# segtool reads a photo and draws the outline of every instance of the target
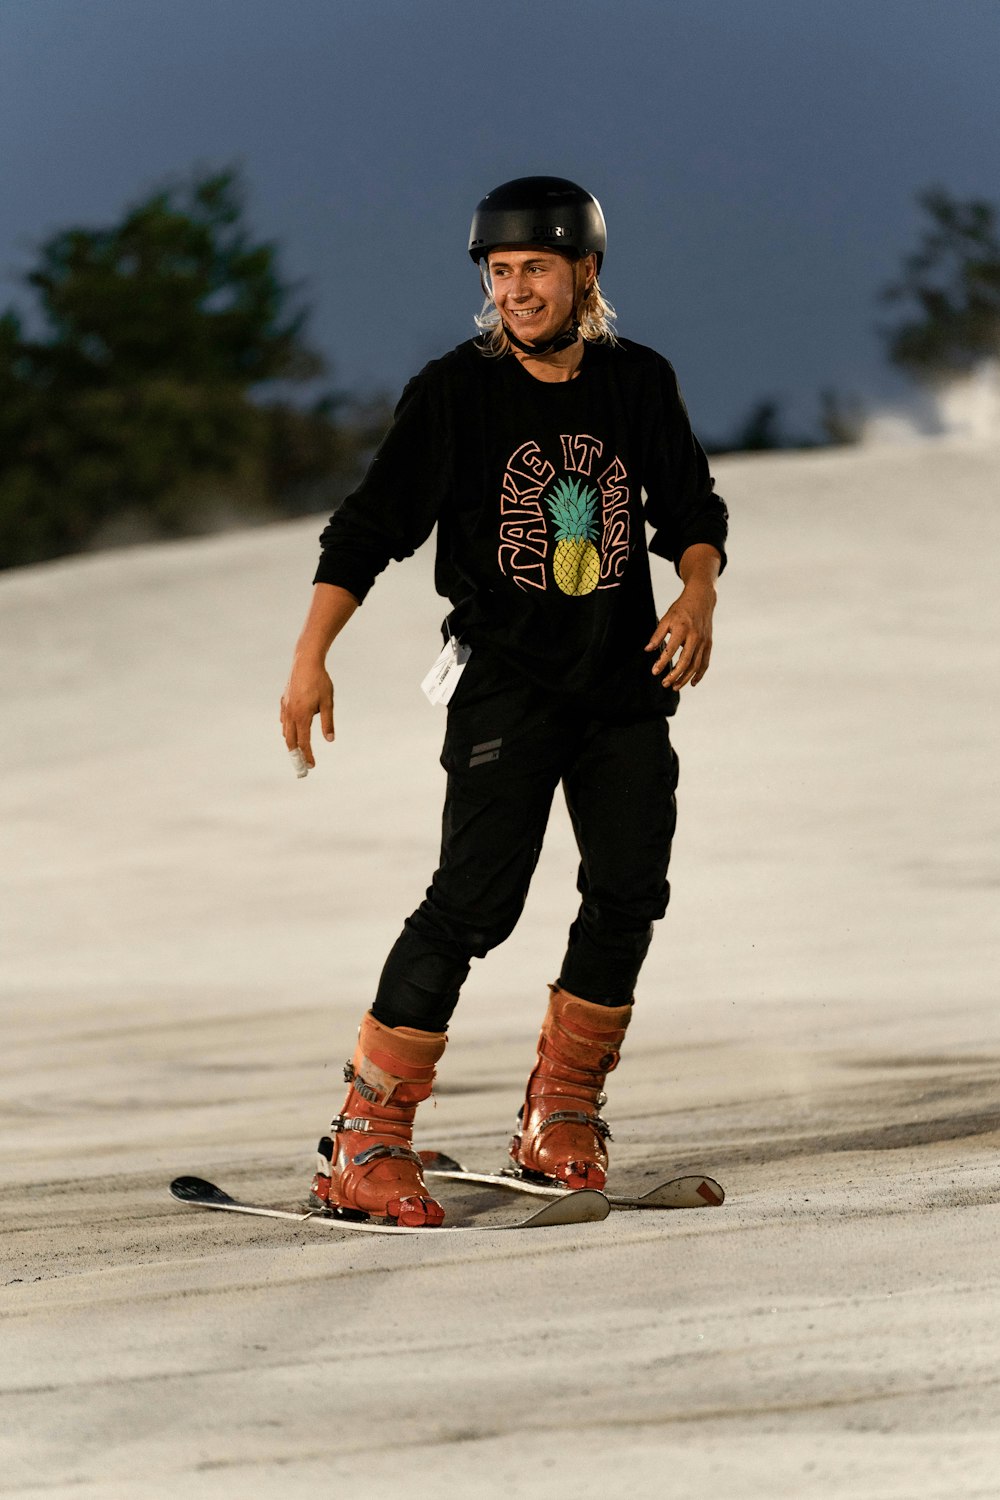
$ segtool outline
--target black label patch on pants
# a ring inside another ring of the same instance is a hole
[[[498,738],[472,746],[471,757],[469,763],[470,768],[499,759],[502,742],[502,738]]]

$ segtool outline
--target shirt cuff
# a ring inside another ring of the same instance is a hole
[[[343,588],[354,596],[360,606],[374,583],[370,570],[346,558],[324,550],[321,555],[313,580],[313,584],[324,583]]]

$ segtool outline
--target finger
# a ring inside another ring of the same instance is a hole
[[[680,666],[682,667],[675,679],[673,686],[678,690],[690,684],[700,669],[704,651],[704,642],[699,642],[698,646],[690,654]]]
[[[704,677],[708,669],[711,655],[712,647],[711,642],[707,642],[703,651],[701,661],[697,673],[692,679],[691,685],[694,686]]]
[[[320,709],[320,719],[322,732],[327,741],[331,741],[335,739],[333,712],[333,702],[332,697],[322,703]]]
[[[653,669],[655,675],[664,675],[664,682],[679,671],[682,663],[688,660],[697,637],[689,635],[684,637],[670,638]]]
[[[688,685],[699,667],[702,653],[702,646],[700,642],[679,666],[679,670],[672,685],[678,690]]]
[[[293,751],[298,745],[296,726],[286,705],[282,699],[281,710],[281,724],[284,741],[289,751]]]
[[[689,679],[690,673],[695,669],[700,658],[700,650],[701,644],[697,636],[692,636],[685,640],[679,657],[670,671],[663,676],[663,685],[674,688],[681,688]]]
[[[684,669],[670,684],[675,691],[679,691],[690,683],[693,674],[696,668],[697,658],[693,658],[690,662],[686,664]]]
[[[670,666],[672,659],[683,644],[683,637],[676,628],[659,633],[658,649],[659,654],[651,669],[655,675],[659,675]]]
[[[662,617],[644,649],[648,651],[659,650],[672,634],[676,635],[678,630],[677,622],[673,617],[671,609]]]
[[[666,689],[677,688],[679,684],[678,677],[681,672],[686,659],[682,652],[682,655],[674,665],[671,671],[664,675],[661,680],[661,686]]]
[[[305,758],[307,765],[311,768],[315,768],[315,761],[311,747],[311,716],[306,719],[299,720],[296,727],[296,743]]]

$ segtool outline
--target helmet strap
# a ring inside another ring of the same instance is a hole
[[[574,318],[569,327],[543,344],[528,344],[516,336],[507,323],[503,322],[504,330],[510,342],[520,351],[528,355],[541,356],[559,352],[575,344],[579,335],[579,322]]]

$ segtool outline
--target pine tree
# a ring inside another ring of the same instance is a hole
[[[1000,243],[995,206],[979,198],[961,202],[937,186],[920,193],[918,201],[930,219],[917,250],[904,258],[904,276],[881,293],[885,303],[906,305],[908,315],[895,327],[882,329],[891,361],[923,382],[932,384],[953,375],[966,373],[986,359],[1000,357]]]
[[[175,535],[198,527],[206,496],[261,515],[291,509],[287,498],[352,457],[336,430],[330,396],[306,410],[255,398],[264,382],[309,380],[323,372],[323,359],[305,341],[306,308],[295,304],[295,291],[278,273],[276,246],[253,239],[245,224],[242,186],[236,171],[220,171],[157,191],[128,209],[121,221],[108,227],[63,229],[41,245],[37,263],[23,279],[39,301],[41,336],[29,338],[13,310],[0,316],[0,567],[39,560],[83,548],[127,516],[149,535]]]

